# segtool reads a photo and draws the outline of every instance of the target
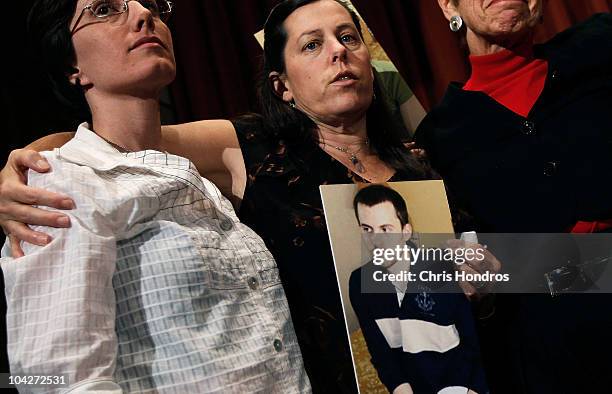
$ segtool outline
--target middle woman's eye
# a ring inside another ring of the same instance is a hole
[[[305,45],[303,49],[307,51],[313,51],[317,49],[318,45],[319,44],[315,41],[311,41]]]
[[[356,42],[357,41],[355,37],[353,35],[349,34],[345,34],[340,37],[340,39],[343,43],[347,44],[351,44]]]

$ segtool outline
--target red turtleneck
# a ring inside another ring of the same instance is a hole
[[[526,118],[530,111],[543,91],[548,71],[548,63],[544,60],[534,58],[531,45],[515,51],[505,49],[499,52],[487,55],[476,56],[472,55],[469,57],[472,68],[472,75],[462,89],[466,90],[483,92],[510,110]],[[607,221],[585,222],[579,221],[567,231],[574,233],[589,233],[603,231],[612,227],[612,220]]]
[[[548,65],[547,61],[533,57],[531,46],[529,48],[513,51],[505,49],[493,54],[469,57],[472,68],[472,75],[463,88],[464,90],[481,91],[512,111],[522,116],[526,117],[543,90],[548,70]]]

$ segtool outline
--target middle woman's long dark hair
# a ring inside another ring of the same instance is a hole
[[[264,28],[265,35],[263,68],[259,83],[258,90],[260,109],[264,119],[265,129],[271,138],[284,140],[288,146],[305,145],[316,146],[318,142],[317,125],[307,116],[302,112],[291,107],[275,94],[271,83],[268,77],[271,72],[275,71],[281,74],[285,72],[284,50],[287,42],[287,33],[283,25],[287,17],[301,7],[321,0],[285,0],[276,6],[269,15]],[[418,160],[406,149],[401,140],[401,133],[388,110],[382,101],[383,94],[375,78],[374,83],[374,90],[375,98],[366,113],[367,133],[371,147],[382,161],[394,169],[413,174],[416,179],[431,179],[433,174],[430,168]],[[358,16],[341,1],[335,0],[347,10],[357,28],[362,39],[363,38]]]

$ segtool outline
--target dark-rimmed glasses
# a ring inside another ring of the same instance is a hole
[[[153,16],[158,18],[164,22],[168,20],[172,12],[173,6],[172,2],[165,0],[94,0],[83,8],[72,29],[70,34],[74,34],[80,20],[84,16],[85,11],[89,11],[92,15],[98,19],[103,20],[107,18],[125,13],[129,8],[128,3],[131,1],[138,1],[142,6],[150,11]]]

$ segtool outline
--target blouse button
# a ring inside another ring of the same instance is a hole
[[[274,348],[277,352],[281,352],[283,348],[283,345],[281,340],[279,339],[275,339],[273,343]]]
[[[225,231],[228,231],[232,229],[233,225],[232,221],[228,219],[221,221],[220,226],[221,229]]]
[[[298,247],[302,247],[304,245],[304,241],[301,237],[297,237],[293,239],[293,242],[294,246]]]
[[[250,277],[247,282],[250,289],[255,290],[258,288],[258,280],[254,277]]]
[[[524,121],[521,127],[522,132],[526,135],[530,135],[535,134],[536,131],[534,122],[527,120],[525,121]]]
[[[560,74],[558,70],[553,70],[550,76],[552,81],[558,82],[560,78]]]

